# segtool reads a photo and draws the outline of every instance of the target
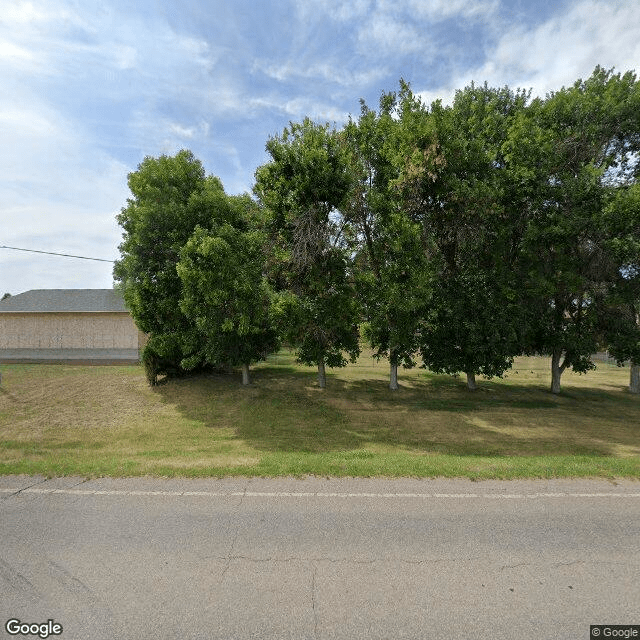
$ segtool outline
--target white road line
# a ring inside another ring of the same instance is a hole
[[[568,498],[640,498],[640,493],[599,492],[595,493],[573,493],[569,492],[508,494],[504,493],[359,493],[333,492],[254,492],[248,491],[226,492],[191,491],[159,491],[125,490],[57,489],[29,488],[22,490],[18,488],[0,488],[0,493],[43,494],[123,496],[155,496],[178,497],[185,496],[216,497],[297,498],[356,498],[419,499],[499,499],[505,500],[522,499]]]

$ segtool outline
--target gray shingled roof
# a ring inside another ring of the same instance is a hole
[[[121,293],[111,289],[43,289],[41,290],[32,290],[13,296],[0,301],[0,313],[19,312],[127,312]]]

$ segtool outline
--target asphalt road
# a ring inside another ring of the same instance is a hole
[[[303,479],[159,480],[0,477],[0,637],[27,637],[7,633],[6,621],[62,624],[62,640],[109,639],[380,638],[441,639],[588,639],[590,624],[640,624],[640,482],[569,481],[483,482],[432,480]]]

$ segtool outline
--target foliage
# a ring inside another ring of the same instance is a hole
[[[181,259],[176,268],[183,284],[181,309],[197,330],[197,342],[191,349],[192,354],[184,359],[181,364],[187,370],[204,363],[231,366],[244,365],[261,360],[278,347],[278,341],[269,319],[270,290],[262,273],[264,261],[264,238],[260,231],[247,226],[248,221],[238,214],[230,220],[217,220],[210,231],[198,227],[181,251]],[[237,206],[239,199],[229,198],[231,205]],[[228,212],[235,213],[234,206],[230,206]]]
[[[640,184],[636,182],[628,187],[619,188],[605,210],[602,219],[608,238],[608,250],[617,269],[615,278],[610,288],[608,303],[603,313],[602,323],[605,327],[606,341],[610,352],[621,364],[628,359],[635,365],[640,365]]]
[[[123,229],[123,241],[119,247],[121,255],[114,268],[114,279],[121,288],[126,303],[139,329],[151,336],[145,350],[145,361],[154,362],[153,375],[181,371],[180,363],[185,355],[185,337],[192,333],[192,325],[181,310],[182,287],[176,269],[181,249],[197,225],[208,227],[211,217],[211,205],[225,196],[218,178],[206,177],[202,164],[188,151],[181,151],[174,156],[147,157],[127,179],[132,196],[116,219]]]
[[[417,353],[431,371],[452,374],[465,371],[471,388],[477,375],[502,376],[519,353],[551,355],[553,392],[560,392],[560,376],[568,367],[579,373],[592,369],[591,354],[604,346],[620,361],[640,362],[640,162],[640,86],[633,73],[618,74],[598,67],[588,79],[531,101],[526,91],[472,84],[457,93],[452,105],[424,104],[401,79],[398,93],[383,93],[376,112],[361,102],[361,114],[340,130],[306,120],[291,125],[265,143],[270,160],[257,169],[254,192],[260,205],[247,196],[227,196],[217,178],[207,176],[190,152],[147,159],[128,177],[132,196],[118,218],[124,232],[114,276],[140,329],[151,335],[143,357],[151,383],[160,375],[220,365],[247,365],[264,358],[281,339],[295,347],[299,363],[317,364],[322,387],[325,365],[340,367],[359,356],[359,324],[376,357],[390,359],[392,388],[397,388],[397,365],[413,366]]]
[[[611,235],[613,228],[602,225],[602,215],[612,194],[633,176],[634,158],[640,148],[640,92],[633,74],[617,75],[597,67],[591,77],[534,102],[513,128],[508,143],[508,155],[519,171],[524,190],[528,192],[530,213],[523,245],[523,270],[526,275],[526,297],[531,329],[527,342],[529,351],[552,355],[553,390],[558,393],[560,375],[568,366],[579,373],[593,368],[590,356],[601,343],[603,328],[600,321],[621,272],[612,250],[616,241]]]
[[[296,291],[283,291],[277,298],[273,314],[274,320],[285,342],[296,347],[298,362],[308,365],[319,365],[323,363],[330,367],[343,367],[349,361],[354,363],[360,351],[358,323],[360,308],[351,283],[343,255],[338,250],[331,250],[316,258],[315,264],[307,268],[304,273],[299,273],[296,280]]]
[[[281,135],[270,139],[266,146],[272,160],[257,169],[255,192],[268,210],[267,227],[270,234],[271,259],[266,263],[270,281],[281,295],[276,315],[280,330],[285,340],[296,347],[300,362],[319,366],[320,385],[324,387],[324,364],[343,367],[346,362],[343,351],[351,361],[359,354],[358,333],[359,310],[354,295],[348,254],[340,212],[351,184],[345,149],[336,131],[307,120],[300,124],[292,123]]]
[[[374,358],[389,358],[392,369],[391,388],[398,388],[393,371],[400,364],[411,368],[414,364],[417,329],[428,299],[428,279],[420,243],[420,228],[402,211],[401,202],[393,185],[399,173],[395,160],[398,139],[398,120],[393,116],[398,103],[395,94],[382,94],[378,114],[362,103],[359,121],[350,120],[344,131],[345,140],[350,154],[349,162],[353,178],[352,188],[344,210],[345,218],[350,226],[355,262],[357,288],[362,302],[365,320],[364,337],[374,350]]]
[[[514,271],[519,239],[515,210],[505,197],[509,179],[501,149],[511,121],[525,106],[526,94],[472,85],[457,93],[451,108],[435,102],[429,108],[405,88],[400,106],[402,138],[400,153],[401,171],[397,182],[408,216],[421,227],[422,247],[433,284],[432,291],[420,330],[419,345],[423,363],[433,371],[451,373],[466,372],[472,380],[474,375],[499,376],[510,366],[519,349],[518,335],[521,322]]]
[[[346,153],[335,130],[330,130],[328,125],[318,125],[306,118],[302,123],[291,123],[281,135],[270,138],[266,144],[266,149],[272,160],[258,168],[256,174],[255,193],[270,212],[269,228],[281,243],[293,268],[303,269],[312,264],[327,248],[341,244],[341,226],[333,216],[340,208],[351,184],[346,164]]]

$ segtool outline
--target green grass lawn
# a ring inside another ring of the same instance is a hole
[[[503,380],[479,380],[479,391],[469,393],[463,379],[437,375],[420,369],[400,371],[400,391],[388,391],[388,365],[365,356],[345,369],[329,370],[326,390],[317,388],[315,370],[295,364],[293,356],[284,350],[253,369],[253,386],[243,389],[238,375],[213,375],[167,381],[154,388],[147,386],[142,367],[94,367],[55,365],[10,365],[1,367],[0,408],[0,474],[28,473],[49,475],[215,477],[237,475],[264,476],[293,475],[453,477],[486,478],[612,477],[640,477],[640,398],[627,393],[629,371],[604,363],[584,377],[565,371],[561,396],[549,393],[549,359],[521,357]]]

